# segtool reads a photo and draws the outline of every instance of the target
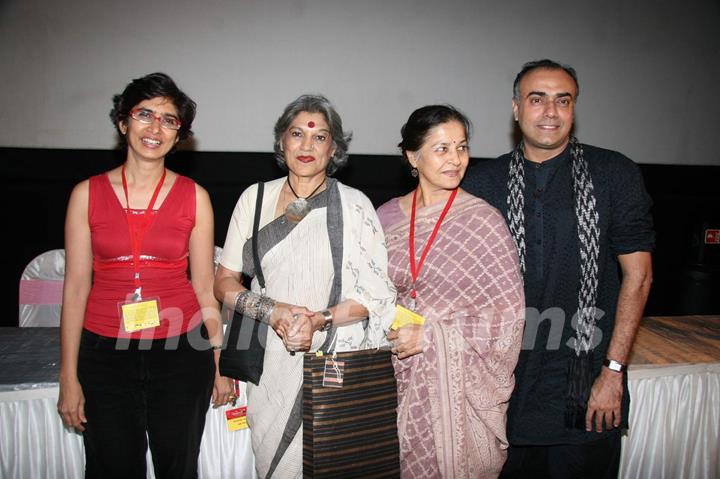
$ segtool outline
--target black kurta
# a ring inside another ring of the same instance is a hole
[[[527,312],[523,345],[515,372],[517,382],[512,396],[508,413],[508,438],[513,445],[543,445],[580,443],[598,439],[607,434],[565,429],[564,420],[567,386],[567,366],[570,355],[575,353],[570,341],[576,334],[572,320],[577,310],[580,268],[578,239],[573,196],[572,161],[567,147],[561,154],[540,164],[525,161],[525,195],[526,262],[525,289]],[[582,145],[593,183],[599,216],[600,250],[598,262],[599,280],[596,307],[604,314],[598,321],[595,336],[593,375],[597,377],[607,352],[615,321],[616,308],[621,279],[617,256],[640,251],[651,251],[655,245],[650,212],[651,201],[645,190],[639,168],[623,154],[587,145]],[[468,170],[463,186],[467,191],[484,199],[500,210],[507,220],[508,173],[510,153],[496,159],[483,162]],[[629,398],[625,376],[622,406],[622,428],[628,428]]]

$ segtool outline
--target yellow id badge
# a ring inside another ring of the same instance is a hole
[[[126,332],[133,332],[159,326],[160,324],[158,303],[158,299],[150,299],[142,301],[124,303],[120,305],[123,324]]]
[[[395,319],[391,326],[391,330],[396,330],[406,325],[411,324],[423,325],[425,321],[425,318],[411,310],[404,307],[400,305],[396,305],[396,314]]]
[[[226,418],[229,432],[235,431],[248,428],[246,413],[246,406],[230,409],[225,411]]]

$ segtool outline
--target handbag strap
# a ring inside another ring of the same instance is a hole
[[[264,182],[261,181],[257,183],[258,187],[255,209],[252,238],[252,249],[255,273],[257,279],[261,289],[263,296],[265,292],[265,283],[258,251],[258,233],[261,213],[262,211],[262,202],[264,190]]]
[[[328,307],[339,303],[342,295],[342,272],[344,229],[344,221],[342,207],[342,199],[340,195],[336,179],[328,183],[327,192],[327,229],[328,233],[334,272],[333,282],[329,296]],[[327,354],[334,351],[337,340],[337,329],[333,326],[327,333],[326,338],[319,350]]]

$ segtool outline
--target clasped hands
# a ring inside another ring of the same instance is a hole
[[[276,303],[272,312],[270,325],[282,340],[287,351],[292,352],[300,352],[309,350],[312,343],[312,337],[314,332],[321,329],[324,323],[324,318],[321,313],[312,311],[305,307],[292,305],[283,303]]]

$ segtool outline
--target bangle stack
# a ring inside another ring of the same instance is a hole
[[[249,290],[245,290],[237,293],[235,300],[235,310],[239,313],[264,323],[269,324],[272,310],[275,305],[275,301],[269,297],[255,293]]]

